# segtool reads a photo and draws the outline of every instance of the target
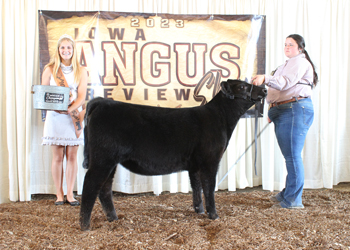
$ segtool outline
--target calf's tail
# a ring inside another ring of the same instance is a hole
[[[89,143],[88,145],[89,138],[88,134],[89,120],[91,116],[92,111],[96,108],[99,102],[100,101],[104,99],[100,97],[96,98],[95,98],[88,102],[84,119],[85,126],[84,124],[84,156],[83,167],[84,169],[88,169],[89,167]]]

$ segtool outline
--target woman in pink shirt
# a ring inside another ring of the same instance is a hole
[[[277,68],[273,75],[257,75],[252,78],[254,85],[258,85],[265,84],[269,87],[268,94],[266,99],[270,106],[268,116],[275,126],[275,132],[279,146],[286,162],[287,174],[285,188],[275,196],[270,199],[277,203],[272,207],[277,208],[299,209],[304,207],[302,203],[302,194],[304,183],[304,167],[301,155],[307,133],[314,119],[314,114],[313,105],[311,99],[312,90],[318,81],[318,77],[314,65],[305,49],[305,42],[302,36],[293,33],[286,38],[284,52],[288,60],[282,65]]]

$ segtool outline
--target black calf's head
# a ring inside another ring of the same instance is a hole
[[[225,83],[225,81],[221,82],[221,90],[226,96],[227,97],[231,99],[238,98],[247,99],[255,102],[260,101],[266,97],[267,93],[267,91],[265,87],[256,86],[240,80],[234,80],[228,79]]]

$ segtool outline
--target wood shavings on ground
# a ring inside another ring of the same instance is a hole
[[[273,203],[268,199],[276,193],[263,191],[243,192],[236,192],[220,191],[215,193],[217,211],[220,218],[214,221],[207,218],[205,214],[199,215],[195,213],[192,207],[192,194],[163,194],[156,196],[151,194],[125,195],[116,193],[113,198],[119,221],[108,222],[98,201],[95,204],[92,214],[91,231],[84,232],[80,231],[79,218],[80,207],[72,207],[67,204],[60,206],[54,206],[55,197],[51,195],[37,195],[35,199],[29,202],[20,202],[0,204],[0,249],[177,249],[334,249],[350,249],[350,191],[321,189],[323,190],[305,190],[303,196],[304,210],[271,209]]]

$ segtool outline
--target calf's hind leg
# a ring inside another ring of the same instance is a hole
[[[202,190],[200,178],[198,172],[189,172],[190,181],[192,189],[193,195],[193,205],[195,212],[199,214],[203,214],[204,212],[204,210],[202,198],[202,194],[201,192]]]
[[[100,167],[104,164],[94,165],[90,163],[89,169],[86,174],[84,179],[83,190],[81,201],[80,219],[81,229],[84,231],[89,229],[91,220],[91,213],[97,196],[104,185],[108,179],[112,171],[115,170],[115,166],[108,168],[104,167]]]
[[[104,184],[99,194],[99,199],[102,205],[102,207],[107,217],[107,220],[110,222],[118,219],[114,206],[113,199],[113,195],[112,188],[113,178],[116,171],[116,167],[114,167],[106,182]]]

